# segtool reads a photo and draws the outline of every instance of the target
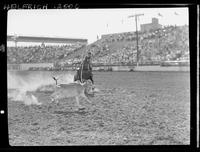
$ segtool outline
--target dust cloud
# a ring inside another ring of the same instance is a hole
[[[37,89],[46,86],[55,85],[55,81],[53,80],[52,76],[56,77],[58,79],[58,83],[65,83],[65,84],[73,82],[73,74],[68,73],[62,74],[63,73],[57,74],[52,74],[44,72],[20,72],[12,72],[8,71],[7,74],[7,81],[8,95],[8,99],[10,99],[13,101],[22,101],[24,104],[29,105],[35,104],[36,105],[41,105],[42,103],[38,101],[37,97],[33,94]]]

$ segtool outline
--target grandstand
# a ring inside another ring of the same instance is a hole
[[[17,67],[17,69],[28,69],[25,67],[31,67],[26,64],[32,64],[36,65],[36,63],[38,68],[39,68],[37,63],[40,63],[41,67],[44,68],[44,65],[50,65],[49,69],[50,68],[51,68],[52,63],[54,64],[58,64],[58,62],[63,64],[67,64],[61,62],[65,60],[68,55],[73,53],[80,49],[85,47],[87,44],[87,39],[82,39],[62,38],[42,37],[19,36],[7,36],[7,41],[14,41],[15,43],[22,42],[28,42],[26,43],[33,42],[37,42],[41,44],[42,45],[26,46],[18,46],[16,43],[14,47],[7,47],[7,58],[8,68],[11,69]],[[63,44],[61,45],[48,45],[52,43],[57,44]],[[26,66],[19,66],[15,64],[23,64]]]
[[[40,47],[42,46],[20,47],[8,47],[7,51],[8,57],[8,63],[38,63],[55,62],[58,67],[66,67],[64,66],[80,63],[82,60],[83,55],[86,50],[90,50],[93,55],[93,65],[135,65],[136,63],[137,50],[136,45],[136,36],[135,32],[125,32],[123,33],[117,33],[105,35],[102,35],[100,39],[89,45],[84,45],[87,43],[73,43],[72,45],[54,46],[48,46]],[[149,31],[139,31],[139,61],[140,65],[168,65],[169,62],[165,62],[168,64],[162,64],[166,61],[173,61],[174,64],[176,60],[183,65],[181,61],[187,61],[189,64],[189,29],[187,25],[183,26],[168,26],[153,30]]]
[[[139,48],[140,56],[139,54],[140,61],[139,59],[140,64],[159,64],[164,61],[176,61],[185,60],[189,61],[189,37],[188,26],[182,26],[178,27],[174,26],[168,26],[160,29],[152,30],[149,32],[139,32]],[[136,55],[137,51],[136,46],[136,36],[134,32],[127,32],[125,33],[121,33],[115,34],[117,33],[107,35],[103,35],[101,39],[87,47],[92,50],[94,55],[94,63],[115,64],[131,64],[136,62]]]

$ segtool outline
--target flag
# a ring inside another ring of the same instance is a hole
[[[180,15],[178,13],[174,12],[175,15]]]
[[[158,16],[163,17],[162,14],[158,13]]]

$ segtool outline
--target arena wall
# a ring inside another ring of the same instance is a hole
[[[107,65],[103,65],[101,66],[97,66],[93,67],[93,71],[128,71],[126,72],[131,71],[186,71],[184,72],[190,71],[190,66],[161,66],[157,65],[153,66],[154,65],[142,66],[115,66]],[[7,67],[8,70],[28,70],[33,67],[36,68],[44,68],[46,67],[53,68],[53,63],[33,63],[31,64],[8,64]],[[63,69],[67,70],[72,71],[76,69],[76,68],[72,66],[68,66]]]
[[[190,66],[168,66],[164,67],[162,66],[156,65],[154,66],[103,66],[93,67],[93,70],[96,71],[142,71],[140,72],[145,71],[176,71],[189,72],[190,70]]]

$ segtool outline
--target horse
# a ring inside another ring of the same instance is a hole
[[[79,69],[77,71],[76,75],[74,77],[74,82],[78,80],[81,82],[85,82],[85,81],[89,80],[93,83],[91,84],[94,84],[93,78],[92,69],[90,62],[87,57],[86,57],[84,61],[81,65]]]
[[[78,69],[76,74],[74,76],[74,82],[77,81],[84,82],[89,80],[93,83],[91,84],[94,84],[92,71],[89,70],[89,71]]]

